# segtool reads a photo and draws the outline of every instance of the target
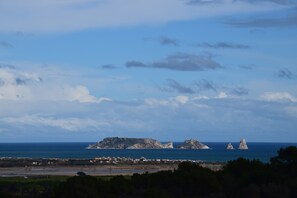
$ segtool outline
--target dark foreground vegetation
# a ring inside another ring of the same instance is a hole
[[[241,158],[227,163],[223,170],[215,172],[209,169],[200,167],[198,164],[187,162],[179,164],[178,169],[174,171],[161,171],[156,173],[134,174],[133,176],[97,177],[88,176],[81,172],[77,176],[68,178],[62,177],[36,178],[0,178],[0,197],[101,197],[105,198],[112,197],[119,197],[123,198],[130,197],[182,197],[238,197],[242,198],[247,197],[297,197],[297,147],[289,147],[278,151],[278,156],[271,158],[270,163],[263,163],[257,160],[249,160]]]

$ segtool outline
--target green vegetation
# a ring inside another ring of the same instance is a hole
[[[241,158],[227,163],[223,170],[215,172],[194,163],[186,162],[179,164],[178,169],[173,171],[162,171],[155,173],[134,174],[130,177],[119,176],[111,177],[93,177],[80,173],[74,177],[58,177],[36,178],[0,178],[0,197],[101,197],[110,197],[114,198],[121,197],[174,197],[178,198],[189,197],[218,197],[222,198],[227,197],[283,197],[297,197],[297,147],[289,147],[284,149],[280,149],[277,156],[272,158],[269,164],[263,163],[257,160],[249,160]]]
[[[8,178],[2,177],[4,178],[0,178],[0,197],[42,197],[43,195],[47,195],[47,197],[53,197],[53,189],[55,188],[63,182],[67,182],[68,177],[64,177],[58,176],[60,177],[40,177],[24,178],[20,177]]]

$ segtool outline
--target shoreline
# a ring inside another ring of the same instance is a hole
[[[109,166],[106,165],[102,166],[46,166],[38,167],[34,166],[30,167],[12,167],[0,168],[0,177],[21,177],[44,176],[75,176],[79,172],[83,172],[88,175],[95,176],[106,176],[127,175],[132,175],[135,173],[141,174],[147,172],[152,173],[164,170],[173,170],[177,168],[177,166],[164,166],[148,165],[144,165],[128,166],[130,165],[120,166],[113,165]]]
[[[83,172],[88,175],[97,176],[133,175],[135,172],[140,174],[145,172],[152,173],[165,170],[173,170],[177,169],[179,164],[183,162],[190,162],[198,164],[203,167],[216,171],[221,170],[225,164],[221,162],[203,162],[199,160],[179,160],[157,159],[134,158],[106,157],[99,157],[101,158],[87,159],[69,159],[47,158],[0,158],[0,177],[20,177],[43,176],[75,176],[79,172]]]

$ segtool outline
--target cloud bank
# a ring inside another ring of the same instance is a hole
[[[223,21],[223,23],[234,27],[241,28],[273,28],[277,27],[296,28],[297,26],[297,15],[295,14],[294,16],[290,16],[279,18],[261,18],[251,19],[235,20]]]
[[[261,99],[269,101],[284,101],[297,102],[297,98],[290,94],[291,93],[285,92],[268,92],[264,93],[261,97]]]
[[[40,114],[32,113],[32,109],[28,111],[12,116],[0,116],[1,128],[5,131],[24,131],[28,134],[37,129],[40,131],[59,131],[60,134],[72,132],[73,135],[77,133],[82,137],[86,131],[90,131],[95,134],[98,139],[108,136],[153,136],[159,139],[168,139],[168,137],[173,137],[177,140],[182,139],[187,136],[203,138],[206,132],[208,136],[216,135],[216,139],[227,141],[240,138],[244,133],[245,138],[251,137],[262,140],[268,139],[265,134],[269,134],[271,139],[277,138],[280,132],[288,134],[282,138],[294,137],[294,132],[289,132],[297,125],[292,120],[297,119],[297,112],[287,98],[296,102],[296,98],[291,98],[292,96],[285,93],[280,93],[266,94],[270,99],[265,98],[257,100],[238,100],[234,98],[229,98],[221,92],[217,97],[210,98],[193,96],[178,95],[175,97],[159,99],[157,98],[148,98],[133,104],[114,102],[107,103],[100,105],[93,104],[88,105],[81,103],[76,104],[70,103],[68,107],[64,109],[65,104],[61,104],[60,108],[56,109],[54,114],[45,114],[50,111],[48,105],[43,105],[43,108],[37,111],[46,113]],[[281,100],[284,98],[283,102],[275,104],[275,100]],[[219,137],[221,132],[224,137]],[[88,110],[81,111],[82,108]],[[47,133],[47,137],[52,135]]]
[[[229,1],[231,0],[186,0],[186,3],[190,5],[194,5],[209,4],[223,4],[227,2],[234,2],[232,3],[238,2],[251,3],[255,4],[268,3],[273,3],[281,5],[295,5],[296,3],[296,1],[294,0],[235,0]]]
[[[179,46],[179,41],[176,39],[171,38],[163,36],[162,35],[159,39],[159,43],[162,45],[166,45]]]
[[[7,48],[12,48],[13,46],[11,43],[3,41],[0,42],[0,47]]]
[[[220,49],[249,49],[250,47],[249,45],[243,44],[237,44],[228,42],[224,42],[212,43],[214,44],[210,43],[204,42],[203,43],[199,43],[194,46],[205,48]]]
[[[36,101],[40,100],[65,101],[76,101],[82,103],[99,103],[108,101],[112,100],[103,96],[98,98],[92,95],[87,87],[82,85],[56,85],[43,79],[43,77],[39,74],[21,70],[11,65],[5,64],[0,65],[0,100],[12,100],[19,101],[17,100]]]
[[[293,90],[289,90],[269,92],[264,88],[260,88],[259,95],[251,95],[246,87],[228,83],[216,82],[207,79],[203,80],[194,80],[190,83],[186,83],[173,77],[166,80],[162,86],[157,90],[151,82],[150,92],[139,97],[134,89],[129,92],[130,87],[126,87],[126,80],[119,81],[111,87],[118,94],[105,98],[100,89],[94,89],[97,85],[95,79],[99,78],[100,74],[92,78],[88,74],[92,74],[99,69],[97,68],[86,73],[80,70],[80,74],[87,77],[89,84],[85,82],[86,77],[80,77],[68,70],[52,70],[48,68],[32,69],[21,69],[18,64],[1,64],[0,71],[1,84],[0,89],[0,123],[1,127],[0,134],[4,141],[29,141],[33,137],[37,141],[46,141],[50,138],[57,141],[61,136],[64,141],[93,141],[108,136],[119,136],[142,137],[149,136],[161,139],[166,139],[173,137],[177,140],[181,140],[185,137],[216,137],[215,141],[232,141],[228,138],[240,139],[243,134],[247,139],[251,137],[259,141],[266,140],[268,134],[270,140],[286,141],[295,136],[294,131],[296,124],[297,113],[296,106],[297,100]],[[282,135],[282,140],[278,139],[279,135],[284,133],[288,135]],[[63,77],[55,75],[63,73]],[[187,72],[182,75],[188,76]],[[191,75],[197,76],[195,72]],[[129,97],[123,98],[125,94]]]
[[[170,55],[165,58],[165,60],[155,61],[152,63],[145,63],[138,61],[130,61],[126,62],[126,67],[129,68],[148,68],[165,69],[181,71],[199,71],[214,70],[222,68],[222,66],[212,58],[214,57],[210,55],[196,55],[184,53],[180,53],[176,54]]]
[[[180,83],[173,79],[167,79],[167,80],[164,86],[160,86],[157,88],[163,92],[176,92],[180,94],[199,94],[203,92],[212,92],[217,93],[220,95],[217,97],[222,98],[224,95],[225,99],[227,97],[241,96],[248,95],[249,91],[246,88],[238,86],[229,86],[217,84],[211,81],[206,80],[202,80],[198,82],[195,82],[190,85],[184,85]]]
[[[293,72],[286,68],[282,69],[280,69],[276,74],[277,77],[284,79],[292,79],[296,78],[296,76]]]
[[[47,0],[39,1],[29,0],[25,1],[11,0],[9,1],[1,1],[0,14],[0,32],[46,33],[51,32],[60,32],[75,31],[87,29],[107,27],[136,26],[136,25],[165,23],[175,21],[194,19],[206,17],[222,16],[237,13],[246,13],[280,9],[292,7],[291,1],[263,0],[261,1],[244,0],[239,1],[221,0],[216,1],[210,0],[192,0],[188,1],[176,0],[148,0],[124,0],[107,0],[109,1],[102,0],[98,1],[90,0],[66,0],[62,1],[56,0]],[[233,25],[240,26],[255,25],[259,24],[263,25],[271,22],[252,21],[243,23],[233,23]],[[296,23],[292,19],[281,21],[292,25]],[[17,15],[14,13],[23,13]]]

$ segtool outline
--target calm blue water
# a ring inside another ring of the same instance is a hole
[[[85,158],[85,159],[104,156],[117,157],[126,157],[137,158],[144,157],[150,159],[177,159],[200,160],[212,162],[220,161],[220,162],[232,160],[241,157],[252,159],[258,159],[265,162],[268,162],[270,158],[277,155],[277,150],[282,147],[293,146],[297,146],[297,143],[248,143],[249,150],[225,150],[227,143],[217,143],[211,142],[206,144],[213,149],[209,150],[182,150],[176,149],[158,150],[116,150],[112,149],[96,150],[92,150],[84,149],[91,143],[0,143],[0,157],[17,157],[40,158]],[[238,147],[238,143],[232,143],[234,147]],[[175,143],[176,146],[179,143]]]

